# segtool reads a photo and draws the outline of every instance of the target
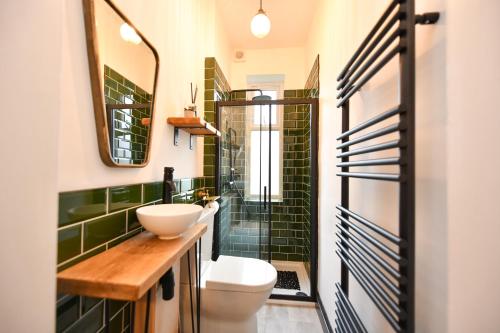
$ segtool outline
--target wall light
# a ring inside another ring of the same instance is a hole
[[[254,36],[258,38],[263,38],[269,34],[271,26],[271,23],[265,12],[262,8],[262,0],[260,0],[260,8],[257,13],[253,18],[251,22],[251,31]]]
[[[126,23],[123,23],[120,28],[120,34],[123,40],[130,42],[137,45],[141,43],[142,39],[132,27]]]

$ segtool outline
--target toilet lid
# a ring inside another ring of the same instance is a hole
[[[214,290],[234,291],[245,292],[259,292],[271,288],[275,285],[277,277],[277,271],[272,265],[262,260],[228,256],[219,256],[217,261],[211,263],[211,268],[206,272],[205,281],[206,288]]]

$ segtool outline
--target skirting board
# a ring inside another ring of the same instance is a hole
[[[323,305],[319,292],[317,292],[317,301],[319,306],[317,309],[321,324],[323,328],[324,332],[332,333],[334,332],[330,321]]]

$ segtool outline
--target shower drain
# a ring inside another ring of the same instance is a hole
[[[278,275],[277,277],[277,281],[274,288],[285,289],[300,290],[300,286],[297,274],[297,272],[293,271],[277,271]]]

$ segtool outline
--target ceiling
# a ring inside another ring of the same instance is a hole
[[[315,9],[317,4],[317,0],[263,0],[263,8],[270,19],[271,23],[271,30],[268,36],[262,39],[259,39],[253,36],[250,31],[250,22],[259,9],[259,0],[216,0],[218,10],[231,45],[234,49],[252,49],[275,48],[300,47],[305,45]]]

